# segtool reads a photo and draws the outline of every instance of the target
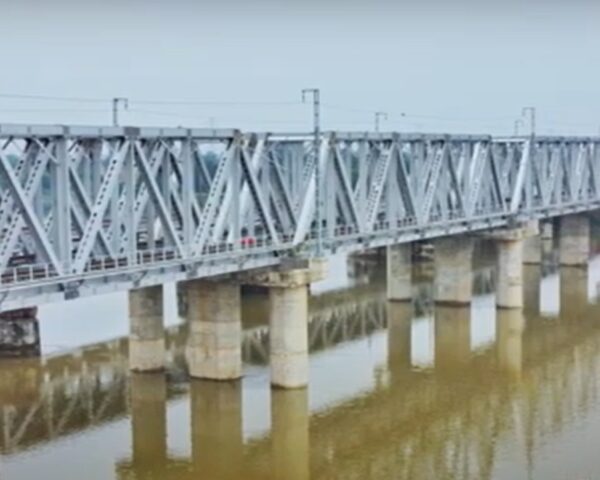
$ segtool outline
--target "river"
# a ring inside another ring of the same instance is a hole
[[[127,368],[127,322],[125,294],[111,295],[40,308],[43,358],[28,360],[3,360],[0,364],[0,476],[3,480],[132,479],[298,479],[579,479],[600,477],[600,456],[596,455],[600,436],[600,306],[597,301],[600,273],[600,257],[592,257],[588,269],[556,268],[553,247],[548,245],[543,266],[524,266],[526,303],[523,311],[495,310],[495,251],[487,244],[478,249],[474,263],[474,296],[470,308],[437,306],[432,303],[433,279],[432,263],[425,261],[415,266],[413,304],[387,302],[385,296],[385,264],[376,258],[350,259],[339,255],[332,259],[329,278],[313,286],[310,302],[310,388],[296,391],[270,390],[268,364],[267,296],[258,291],[243,295],[244,377],[240,382],[224,383],[188,380],[184,354],[187,325],[178,315],[174,285],[166,286],[166,329],[169,367],[166,375],[130,375]]]

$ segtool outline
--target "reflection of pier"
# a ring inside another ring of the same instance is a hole
[[[124,338],[94,345],[43,360],[35,359],[19,363],[6,362],[0,365],[1,445],[2,452],[12,452],[124,417],[127,413],[128,341]],[[379,288],[355,288],[347,291],[321,295],[312,301],[309,324],[310,350],[321,350],[339,343],[367,335],[386,326],[384,295]],[[169,376],[171,384],[186,381],[185,343],[187,335],[187,325],[183,324],[166,329],[167,356],[170,360]],[[268,362],[268,328],[260,326],[244,331],[242,349],[245,362],[266,366]],[[177,395],[178,389],[169,389],[167,399]]]
[[[388,327],[388,376],[374,389],[309,418],[306,392],[272,392],[271,435],[253,439],[243,446],[241,434],[241,388],[238,382],[225,386],[212,382],[192,382],[190,389],[192,416],[192,458],[169,458],[165,436],[167,402],[188,390],[176,385],[186,378],[184,356],[186,324],[167,331],[167,351],[172,364],[168,390],[159,376],[127,378],[127,340],[117,340],[32,364],[29,369],[4,365],[0,377],[2,392],[2,452],[12,452],[132,415],[133,457],[118,463],[120,478],[145,478],[150,457],[153,470],[163,478],[195,477],[200,472],[221,472],[244,465],[244,478],[269,478],[268,465],[279,471],[293,471],[298,480],[316,472],[326,478],[364,478],[368,472],[396,472],[402,478],[447,478],[469,476],[488,478],[495,460],[495,443],[509,433],[522,439],[524,450],[531,451],[543,432],[560,429],[569,418],[586,413],[597,393],[594,379],[600,368],[596,353],[600,343],[600,331],[593,320],[600,312],[598,305],[564,309],[564,319],[549,322],[529,313],[525,326],[522,315],[510,310],[496,313],[496,346],[479,352],[475,361],[469,354],[470,309],[430,307],[428,285],[415,285],[416,304],[388,303],[378,288],[364,288],[322,295],[311,300],[309,336],[312,350],[325,349]],[[411,370],[411,323],[417,309],[431,308],[436,323],[434,369]],[[259,326],[245,332],[243,348],[246,360],[260,365],[266,361],[267,329]],[[494,278],[487,273],[475,281],[477,294],[486,293]],[[564,285],[581,290],[575,279],[567,268],[561,274]],[[366,453],[352,459],[358,446]],[[153,423],[141,421],[151,412]],[[244,458],[258,458],[248,467]],[[23,376],[15,382],[14,372]],[[129,385],[132,402],[127,402]]]
[[[534,449],[549,432],[557,432],[575,419],[584,417],[597,400],[598,386],[595,380],[600,372],[600,328],[593,319],[600,313],[600,306],[586,308],[586,317],[551,322],[531,316],[523,329],[521,313],[507,310],[497,317],[496,346],[470,359],[460,356],[430,370],[411,370],[409,356],[411,308],[402,304],[388,304],[388,315],[393,315],[394,327],[389,330],[389,354],[389,381],[310,417],[306,391],[273,391],[271,398],[271,429],[269,434],[246,442],[242,458],[241,393],[238,387],[210,382],[195,382],[191,392],[192,458],[165,458],[164,478],[197,478],[199,471],[211,478],[225,478],[241,465],[246,479],[289,478],[306,480],[310,478],[354,479],[374,477],[415,478],[490,478],[495,464],[498,445],[504,440],[517,441],[515,448],[534,463]],[[119,478],[139,478],[145,467],[133,459],[117,463]],[[443,315],[443,323],[457,321],[468,326],[470,320],[468,310],[457,308],[451,316],[447,310]],[[440,342],[450,349],[453,342],[463,343],[464,335],[436,329]],[[163,436],[163,425],[153,430],[145,429],[144,436]]]
[[[498,319],[496,347],[469,361],[446,363],[430,371],[412,371],[406,367],[406,359],[399,358],[399,351],[410,357],[407,349],[398,349],[389,368],[392,375],[390,385],[349,400],[310,419],[310,450],[304,461],[308,464],[309,457],[312,477],[337,479],[360,478],[490,478],[496,455],[496,447],[503,438],[518,438],[517,450],[531,457],[534,448],[550,431],[557,432],[574,419],[583,417],[595,402],[598,392],[597,377],[600,372],[600,329],[594,319],[600,314],[599,307],[587,308],[585,320],[560,320],[558,324],[532,317],[523,331],[520,313],[505,311]],[[253,443],[254,450],[249,456],[272,455],[268,448],[268,439]],[[394,345],[405,344],[406,329],[397,328],[398,338],[389,341]],[[253,462],[257,465],[271,465],[276,459]],[[250,478],[266,477],[267,471],[257,471]],[[450,344],[454,337],[461,344],[461,336],[453,333],[447,340]],[[468,323],[468,316],[459,320]]]

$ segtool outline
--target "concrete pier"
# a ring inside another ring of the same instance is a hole
[[[472,263],[473,239],[466,236],[443,238],[435,241],[435,301],[441,303],[456,305],[467,304],[471,302],[472,288]]]
[[[560,218],[559,239],[559,250],[560,264],[567,266],[583,266],[587,265],[590,248],[590,224],[588,216],[584,214],[576,214],[574,215],[568,215]]]
[[[189,336],[186,354],[188,362],[190,377],[217,380],[234,380],[242,377],[242,367],[241,346],[242,338],[241,315],[241,296],[240,287],[237,283],[230,281],[215,281],[193,280],[186,285],[188,308]]]
[[[412,297],[412,244],[401,244],[387,247],[387,266],[386,270],[387,278],[387,299],[393,301],[410,301]]]
[[[527,223],[523,230],[523,264],[540,264],[542,261],[542,238],[540,234],[540,228],[538,220],[527,222]]]
[[[326,271],[326,263],[321,260],[313,260],[309,263],[304,261],[294,262],[285,266],[280,270],[253,275],[246,283],[263,286],[269,288],[269,300],[270,306],[269,323],[271,382],[273,387],[284,388],[302,388],[307,386],[308,382],[308,300],[310,283],[323,279]]]
[[[167,458],[166,403],[166,379],[164,374],[143,375],[133,374],[130,381],[131,417],[132,441],[132,468],[140,478],[159,478],[163,475],[166,468]]]
[[[163,313],[163,286],[153,286],[129,291],[129,312],[130,322],[129,355],[130,370],[139,372],[161,371],[165,365],[165,347]]]
[[[497,235],[498,255],[497,285],[496,298],[496,305],[501,308],[523,308],[523,235],[520,229],[506,231],[504,234]]]
[[[9,311],[0,313],[0,358],[27,357],[35,357],[40,355],[40,338],[39,323],[36,317],[37,308]]]
[[[204,380],[193,380],[190,385],[191,407],[191,441],[193,472],[197,478],[224,479],[243,478],[242,390],[241,381],[223,382],[217,382]]]
[[[289,286],[273,287],[269,290],[270,300],[270,350],[271,382],[273,386],[285,388],[294,388],[305,387],[308,382],[308,284],[301,284],[296,286]]]
[[[271,415],[272,433],[271,438],[273,479],[300,480],[308,480],[310,476],[309,414],[308,393],[306,389],[289,391],[283,390],[273,390],[271,394]]]
[[[496,313],[496,343],[499,366],[508,374],[514,378],[519,378],[522,370],[523,354],[522,338],[524,329],[524,319],[523,312],[518,309],[499,309]]]
[[[435,337],[434,341],[435,349],[435,368],[445,370],[457,369],[468,362],[470,357],[470,345],[471,341],[470,324],[470,308],[467,306],[457,306],[437,305],[435,308]]]
[[[523,265],[523,295],[524,311],[535,316],[539,315],[541,308],[541,291],[542,269],[542,265]]]

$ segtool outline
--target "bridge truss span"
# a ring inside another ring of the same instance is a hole
[[[388,133],[325,132],[320,136],[318,153],[311,134],[244,133],[234,130],[159,128],[0,125],[0,311],[18,308],[54,300],[275,265],[288,256],[310,256],[319,234],[326,252],[338,249],[353,250],[504,226],[529,218],[541,218],[598,208],[600,204],[600,139],[579,137],[493,138],[489,136]]]

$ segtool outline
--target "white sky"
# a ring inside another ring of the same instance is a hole
[[[246,129],[303,130],[310,128],[310,108],[302,105],[150,105],[135,100],[190,100],[220,102],[299,102],[301,88],[317,86],[322,90],[324,129],[364,130],[372,128],[374,110],[389,111],[389,119],[382,127],[391,130],[510,133],[523,105],[537,106],[539,132],[554,134],[597,134],[600,127],[600,61],[600,1],[551,1],[534,0],[478,1],[326,0],[288,1],[223,0],[214,2],[177,0],[166,1],[0,0],[3,74],[0,80],[0,94],[14,94],[106,98],[106,102],[76,103],[0,98],[0,122],[89,123],[102,124],[110,122],[110,97],[122,96],[131,98],[130,111],[123,114],[122,124],[140,124],[205,126],[210,123]]]

